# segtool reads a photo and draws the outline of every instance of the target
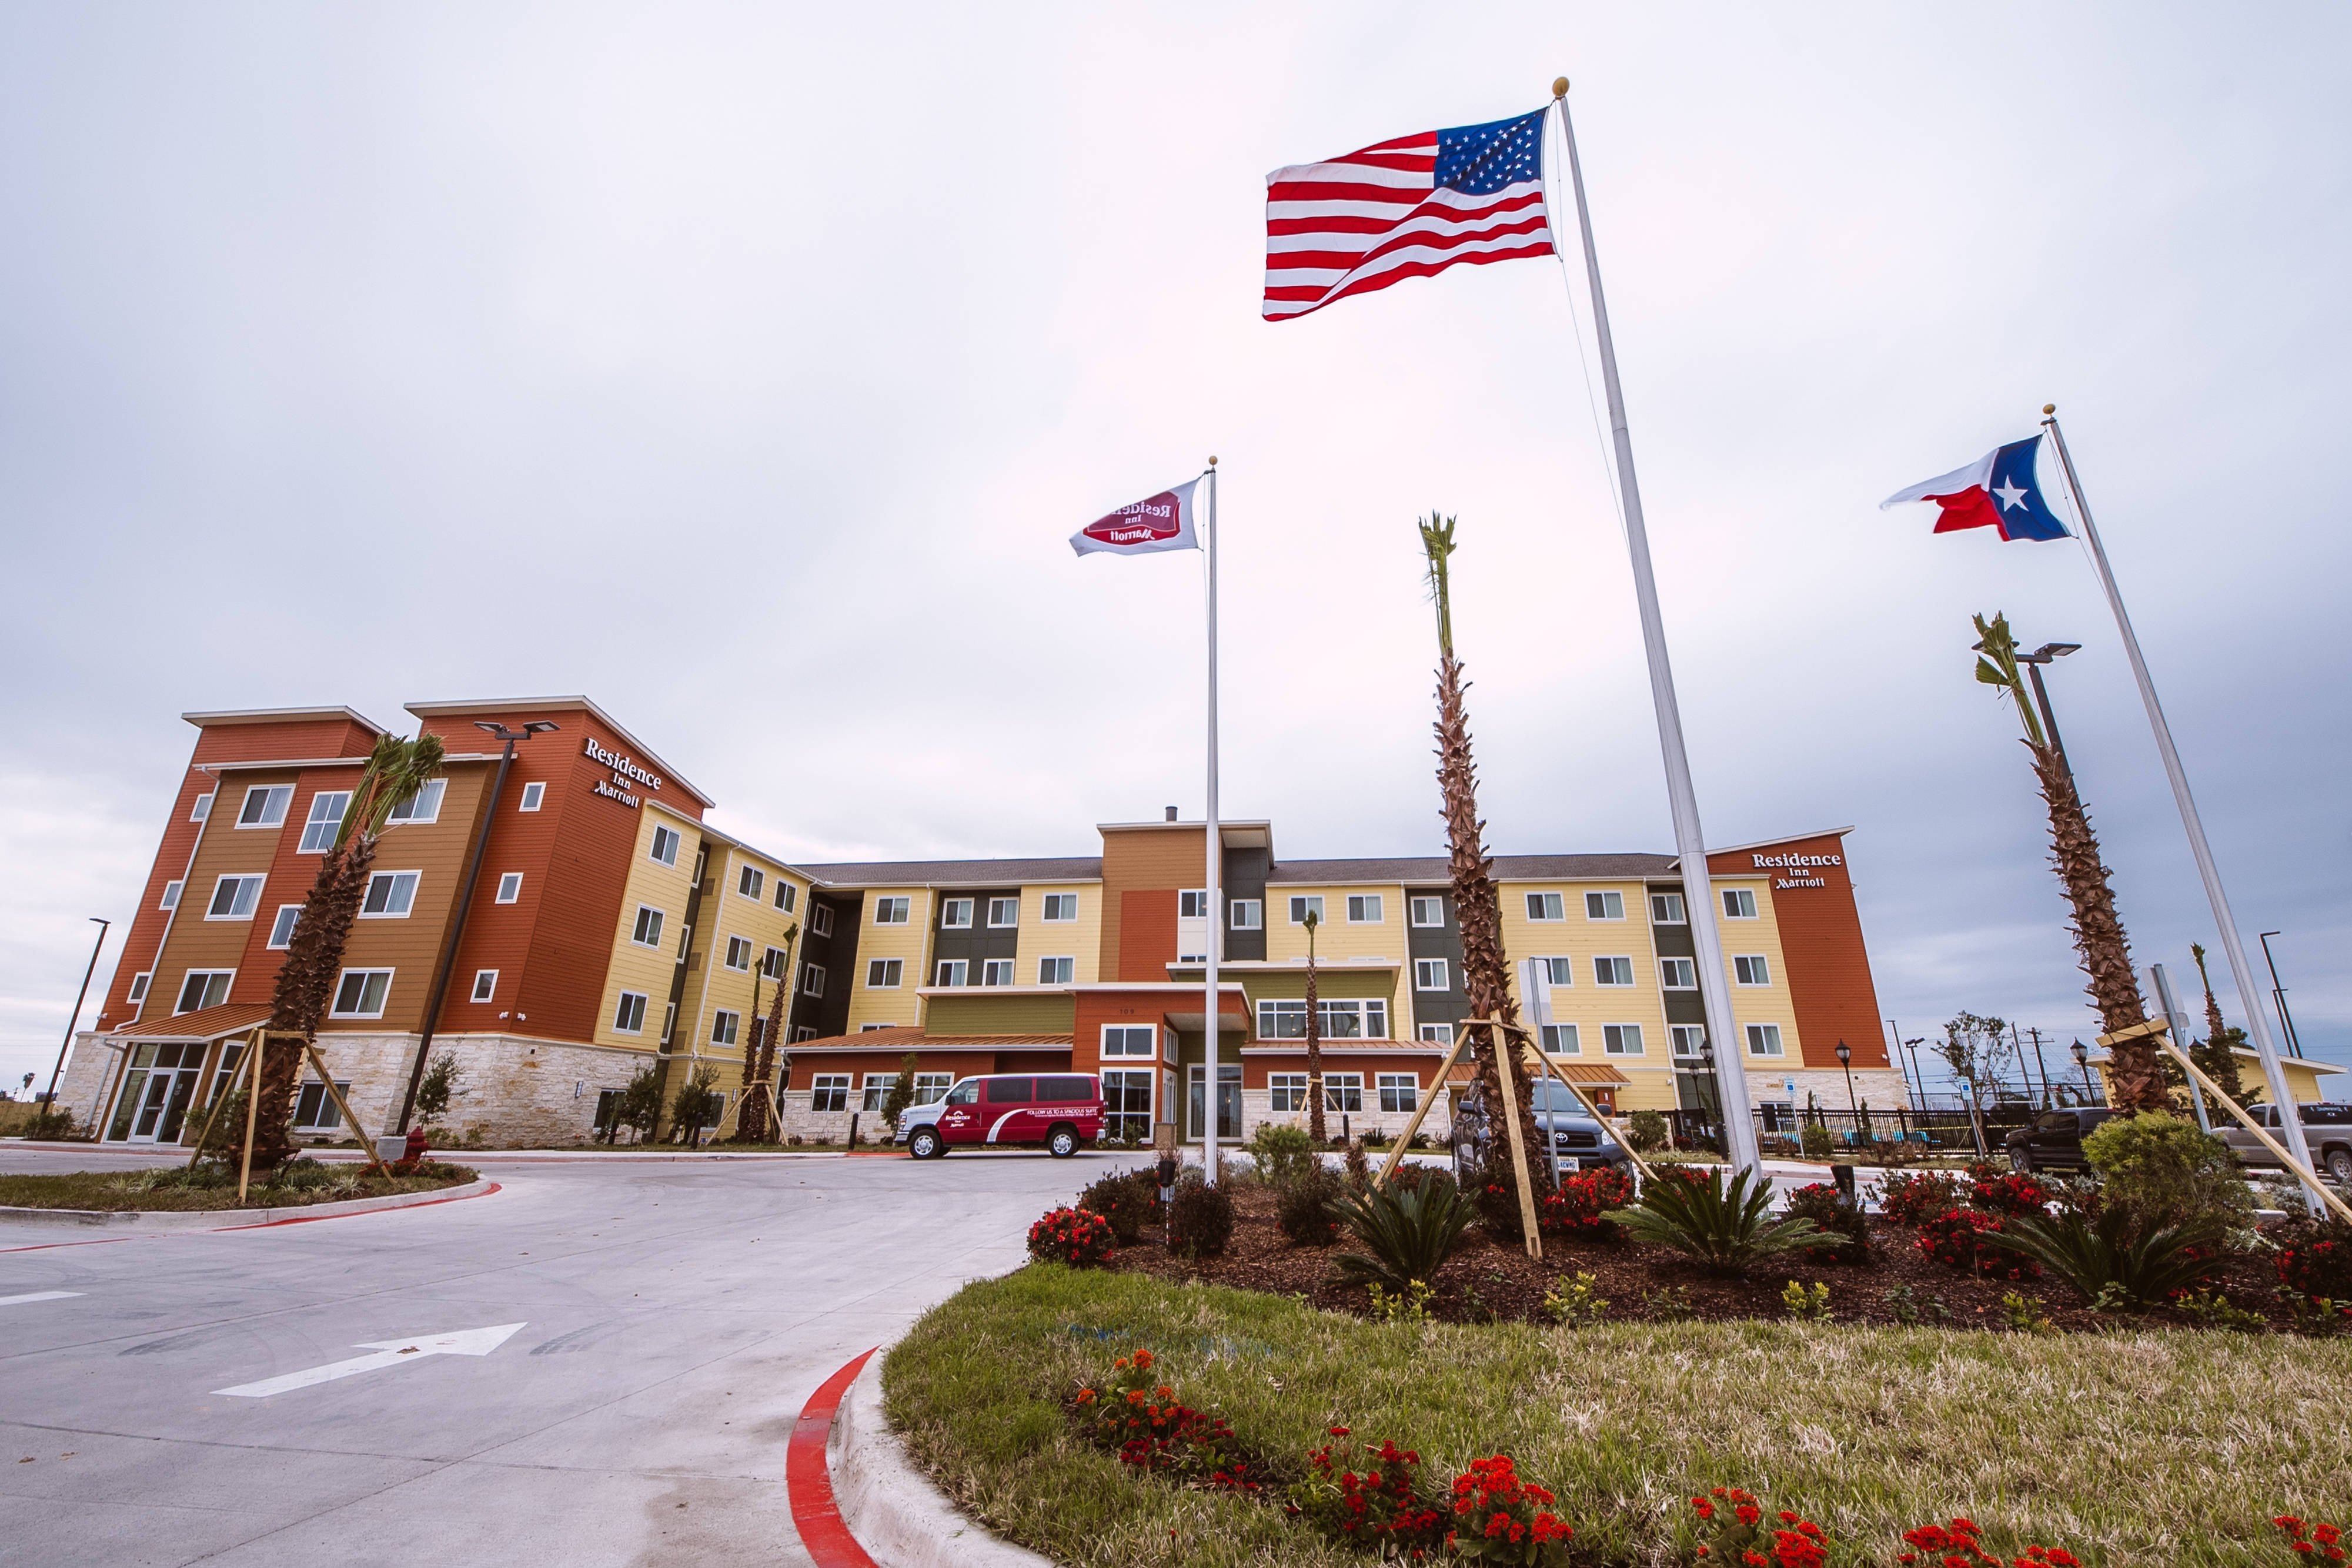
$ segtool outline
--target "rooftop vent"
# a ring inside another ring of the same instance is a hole
[[[1164,808],[1166,821],[1172,823],[1178,821],[1178,807],[1171,805]]]

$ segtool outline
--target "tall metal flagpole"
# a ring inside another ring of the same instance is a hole
[[[1221,835],[1219,813],[1218,660],[1216,549],[1218,532],[1216,457],[1208,459],[1208,501],[1203,518],[1206,580],[1207,740],[1205,891],[1207,930],[1204,994],[1204,1181],[1214,1186],[1219,1180],[1218,1127],[1221,1101],[1219,1072],[1221,1019],[1219,1009],[1219,965],[1221,943]]]
[[[1570,116],[1565,99],[1569,83],[1563,77],[1553,83],[1580,229],[1622,501],[1623,517],[1671,806],[1679,865],[1699,967],[1706,978],[1701,991],[1709,1038],[1715,1040],[1727,1152],[1736,1169],[1759,1170],[1760,1150],[1751,1117],[1740,1038],[1728,999],[1729,977],[1717,925],[1718,909],[1711,883],[1656,592],[1624,405]]]
[[[2284,1113],[2294,1103],[2266,1019],[2259,1008],[2259,993],[2181,763],[2056,417],[2054,404],[2047,404],[2042,423],[2053,439],[2074,509],[2118,628],[2227,956],[2273,1103],[2282,1108],[2283,1143],[2307,1172],[2314,1166],[2299,1115]],[[2316,1194],[2305,1190],[2305,1206],[2315,1218],[2326,1212]]]

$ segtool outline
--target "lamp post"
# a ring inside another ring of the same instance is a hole
[[[2017,662],[2025,666],[2037,707],[2053,748],[2057,754],[2071,781],[2074,777],[2039,669],[2082,648],[2080,643],[2048,642],[2033,652],[2016,653]],[[1974,644],[1974,651],[1981,651],[1983,644]]]
[[[1841,1039],[1833,1049],[1843,1071],[1849,1094],[1850,1113],[1854,1116],[1857,1128],[1859,1124],[1859,1114],[1850,1065],[1853,1053],[1851,1048]]]
[[[1913,1082],[1920,1086],[1919,1096],[1921,1103],[1917,1108],[1924,1111],[1929,1108],[1924,1103],[1927,1097],[1924,1083],[1923,1071],[1920,1067],[1916,1052],[1916,1045],[1925,1042],[1926,1037],[1913,1037],[1900,1042],[1908,1051],[1911,1059]]]
[[[2260,938],[2273,984],[2273,997],[2290,1052],[2294,1057],[2301,1058],[2303,1054],[2285,1000],[2285,990],[2280,983],[2274,958],[2268,944],[2270,936],[2284,935],[2278,931],[2261,933]]]
[[[2078,1038],[2072,1044],[2070,1051],[2083,1075],[2085,1086],[2086,1103],[2097,1099],[2096,1093],[2089,1066],[2089,1051]]]
[[[502,795],[503,787],[515,758],[516,743],[539,734],[559,730],[560,725],[545,720],[529,721],[520,730],[510,730],[498,721],[475,721],[476,727],[503,743],[503,750],[488,797],[450,924],[424,1010],[419,1044],[394,1134],[407,1133],[434,1035]]]
[[[57,1086],[81,1009],[86,1000],[87,991],[110,924],[109,920],[100,917],[87,917],[100,926],[77,998],[76,1004],[66,1027],[64,1037],[44,1103],[54,1110]]]
[[[1700,1052],[1704,1065],[1704,1082],[1707,1091],[1702,1094],[1703,1105],[1707,1097],[1714,1101],[1714,1112],[1719,1131],[1728,1148],[1728,1128],[1721,1125],[1726,1118],[1719,1082],[1716,1075],[1716,1051],[1711,1037],[1702,1035]]]

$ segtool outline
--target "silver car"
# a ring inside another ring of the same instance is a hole
[[[2319,1168],[2338,1183],[2352,1186],[2352,1104],[2322,1102],[2301,1103],[2298,1107],[2306,1142]],[[2231,1117],[2219,1130],[2243,1165],[2276,1167],[2280,1162],[2247,1128]],[[2248,1107],[2251,1115],[2278,1140],[2283,1126],[2277,1105],[2266,1103]]]

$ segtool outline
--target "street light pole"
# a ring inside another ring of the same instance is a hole
[[[2268,945],[2268,938],[2284,933],[2273,931],[2260,934],[2260,939],[2273,984],[2273,996],[2290,1053],[2298,1059],[2304,1055],[2284,998],[2285,991],[2280,983],[2273,956]]]
[[[71,1046],[74,1030],[86,999],[88,988],[110,925],[109,920],[100,917],[87,917],[100,926],[73,1010],[69,1017],[45,1102],[53,1111],[55,1103],[57,1087],[68,1052]]]
[[[2070,1051],[2082,1073],[2084,1082],[2086,1103],[2098,1098],[2089,1066],[2089,1051],[2078,1037],[2072,1044]]]
[[[1858,1127],[1858,1105],[1851,1072],[1852,1049],[1841,1039],[1835,1048],[1835,1053],[1844,1072],[1845,1082],[1849,1092],[1850,1113],[1853,1114]]]
[[[2042,1075],[2044,1108],[2049,1109],[2053,1103],[2053,1092],[2045,1060],[2042,1054],[2040,1032],[2037,1026],[2026,1031],[2033,1042],[2035,1058]]]

